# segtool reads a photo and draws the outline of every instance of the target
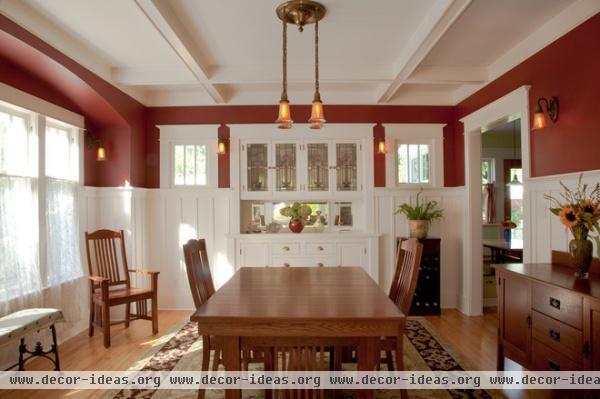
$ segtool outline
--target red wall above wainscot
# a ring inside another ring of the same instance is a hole
[[[524,85],[530,85],[530,110],[531,118],[539,97],[557,96],[560,104],[559,119],[555,124],[551,123],[544,129],[530,132],[531,152],[531,174],[535,177],[590,170],[600,169],[600,107],[599,103],[600,83],[600,14],[597,14],[586,21],[460,103],[456,107],[455,130],[457,134],[454,151],[456,162],[455,167],[458,185],[464,185],[464,164],[463,127],[457,120]]]

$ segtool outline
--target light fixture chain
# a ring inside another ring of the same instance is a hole
[[[287,22],[283,18],[283,41],[282,39],[283,45],[283,84],[282,99],[285,99],[287,102],[287,45]]]
[[[319,39],[318,30],[319,24],[318,19],[315,23],[315,88],[317,95],[319,92],[319,50],[318,45],[319,47]]]

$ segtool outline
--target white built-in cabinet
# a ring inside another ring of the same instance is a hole
[[[366,234],[347,234],[307,233],[305,234],[243,234],[236,237],[236,263],[238,267],[300,267],[323,267],[354,266],[361,267],[367,271],[375,281],[378,281],[378,236]]]
[[[338,198],[355,198],[361,195],[364,187],[363,177],[361,173],[362,145],[360,140],[323,140],[263,141],[249,140],[241,142],[241,160],[240,174],[242,199],[260,199],[264,198],[287,199],[316,199],[333,197]]]

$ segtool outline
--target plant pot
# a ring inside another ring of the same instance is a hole
[[[425,220],[409,220],[409,225],[410,237],[421,239],[426,238],[428,234],[429,225],[429,221]]]
[[[297,219],[293,219],[295,220],[290,220],[289,225],[288,224],[290,231],[292,231],[294,233],[301,233],[304,227],[304,225],[301,220]]]
[[[589,270],[591,266],[593,248],[592,241],[588,239],[572,239],[569,244],[569,251],[573,259],[573,264],[575,268],[575,276],[581,279],[585,279],[589,278]]]

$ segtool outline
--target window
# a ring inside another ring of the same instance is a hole
[[[23,297],[40,291],[44,287],[55,286],[83,275],[79,245],[78,201],[80,165],[79,130],[71,126],[32,113],[20,111],[0,105],[0,254],[0,302],[6,302],[17,297]]]
[[[173,148],[174,177],[172,182],[177,186],[207,186],[207,148],[205,144],[175,144]]]
[[[397,144],[397,182],[401,184],[428,184],[430,181],[430,146],[427,144]]]

